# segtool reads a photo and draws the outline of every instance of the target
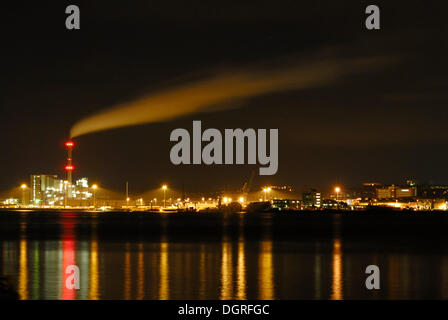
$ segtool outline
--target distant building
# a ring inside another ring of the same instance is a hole
[[[268,193],[267,194],[268,198],[266,199],[293,199],[298,198],[298,194],[294,193],[293,188],[292,186],[284,185],[270,185],[265,187],[270,188]]]
[[[381,187],[381,184],[377,182],[366,182],[362,184],[362,189],[360,193],[360,197],[363,198],[369,198],[367,199],[375,198],[377,195],[376,190]]]
[[[405,198],[414,197],[417,195],[415,187],[408,187],[406,188],[396,188],[395,191],[395,197],[398,198]]]
[[[39,205],[51,203],[60,193],[63,193],[64,186],[63,181],[57,178],[57,175],[30,175],[31,195],[31,203],[35,205]]]
[[[379,199],[391,199],[395,197],[395,186],[393,185],[391,186],[390,186],[379,188],[376,189],[376,197]]]
[[[444,185],[425,185],[423,186],[419,186],[417,194],[418,194],[418,197],[429,199],[448,199],[448,186]]]
[[[272,202],[272,208],[278,209],[281,210],[300,210],[301,208],[301,202],[300,200],[280,199],[274,199]]]
[[[89,191],[88,178],[82,178],[78,180],[72,185],[67,185],[63,179],[59,179],[57,175],[44,175],[30,175],[31,197],[31,204],[36,205],[57,205],[70,204],[64,200],[74,199],[81,200],[89,199],[93,194]]]
[[[75,182],[75,185],[71,188],[73,188],[72,193],[72,198],[82,200],[89,199],[92,195],[92,194],[89,190],[88,178],[81,178]]]
[[[404,188],[393,185],[389,186],[388,186],[376,189],[377,198],[381,200],[382,199],[386,199],[405,198],[414,197],[417,195],[417,191],[416,187],[410,187],[412,186],[406,187]]]
[[[304,209],[313,208],[320,208],[322,203],[322,194],[314,189],[313,188],[310,192],[306,192],[302,194],[302,201]]]
[[[5,205],[19,205],[20,201],[19,203],[19,199],[15,198],[10,198],[3,201],[4,206]]]
[[[293,188],[292,186],[284,185],[278,186],[274,185],[270,185],[272,186],[269,186],[272,190],[288,192],[293,192]]]

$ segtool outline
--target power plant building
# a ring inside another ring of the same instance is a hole
[[[78,180],[72,185],[61,179],[59,179],[57,175],[45,175],[42,174],[38,175],[30,175],[31,195],[31,204],[36,205],[60,205],[67,204],[65,200],[75,199],[84,200],[91,198],[92,194],[89,189],[88,180],[87,178],[82,178]]]
[[[64,193],[64,184],[62,180],[58,179],[57,175],[47,175],[42,174],[38,175],[30,175],[31,197],[31,203],[35,205],[51,204],[58,200],[59,196]]]

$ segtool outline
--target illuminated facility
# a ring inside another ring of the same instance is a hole
[[[70,193],[70,199],[87,200],[91,198],[92,194],[89,190],[88,178],[83,178],[76,180],[75,184],[71,184],[67,183],[67,180],[59,179],[57,175],[46,175],[43,174],[39,175],[30,175],[30,182],[31,188],[30,192],[31,204],[37,206],[43,205],[50,206],[60,206],[66,204],[66,199]]]
[[[35,206],[58,206],[67,205],[70,199],[85,200],[92,198],[92,194],[89,190],[88,178],[80,178],[73,183],[72,173],[74,169],[72,161],[72,153],[74,145],[74,141],[67,141],[65,145],[67,152],[66,164],[64,168],[66,172],[66,179],[60,179],[57,175],[51,174],[34,174],[30,175],[29,203],[25,203],[29,201],[21,200],[22,204],[29,204]],[[27,188],[26,186],[22,185],[23,192],[25,192]]]
[[[319,210],[331,209],[340,210],[362,210],[373,206],[412,210],[448,210],[448,186],[419,184],[414,180],[407,180],[405,185],[386,185],[375,182],[364,182],[361,187],[349,188],[338,186],[333,186],[331,191],[325,194],[315,189],[302,193],[301,199],[292,186],[286,185],[269,185],[249,194],[254,174],[244,184],[242,189],[229,190],[210,193],[190,193],[188,198],[184,192],[170,190],[166,184],[162,185],[158,190],[159,196],[153,194],[150,198],[141,196],[132,199],[129,197],[128,182],[126,182],[126,194],[121,197],[116,192],[112,199],[110,191],[108,196],[104,188],[99,189],[97,184],[89,185],[88,178],[73,179],[73,156],[74,141],[68,141],[64,144],[67,152],[65,167],[66,179],[60,178],[54,174],[31,174],[30,179],[30,186],[24,183],[8,196],[13,197],[2,199],[1,203],[9,207],[27,206],[31,208],[46,207],[87,208],[99,208],[103,210],[156,211],[166,212],[170,211],[207,212],[214,210],[229,211],[242,211],[262,205],[265,211],[269,209],[280,211]],[[160,195],[162,200],[156,201]]]

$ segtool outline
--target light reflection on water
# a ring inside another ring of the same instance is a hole
[[[343,269],[342,260],[343,262],[342,254],[340,232],[340,226],[339,215],[334,215],[334,235],[333,239],[332,262],[332,273],[331,300],[343,300],[343,279],[342,275],[343,273]]]
[[[95,221],[92,225],[93,230],[94,230],[90,244],[90,252],[87,256],[90,260],[90,262],[87,262],[84,260],[85,269],[89,269],[89,276],[85,277],[81,276],[81,280],[85,279],[89,279],[89,291],[88,300],[99,300],[98,286],[99,282],[98,267],[98,242],[96,234],[96,225]]]
[[[236,225],[229,225],[226,219],[222,219],[222,236],[216,240],[188,240],[170,239],[170,232],[161,232],[160,237],[119,237],[112,239],[101,239],[99,231],[100,223],[94,218],[80,222],[74,216],[60,217],[57,223],[60,228],[57,239],[36,236],[28,230],[30,222],[28,215],[19,220],[19,234],[18,238],[0,239],[2,274],[13,276],[21,299],[162,299],[344,299],[397,299],[448,298],[448,254],[444,251],[433,254],[425,252],[386,250],[378,251],[355,241],[346,240],[341,234],[341,223],[337,215],[333,219],[333,231],[330,238],[277,238],[273,236],[270,217],[261,224],[259,231],[260,236],[254,237],[246,229],[248,225],[243,216],[239,216]],[[364,288],[365,267],[370,264],[378,264],[381,270],[381,291],[369,291]],[[77,265],[80,269],[80,290],[67,289],[65,282],[67,275],[64,270],[70,265]],[[78,235],[81,222],[89,230],[88,234]],[[170,222],[162,222],[159,227],[164,230]]]

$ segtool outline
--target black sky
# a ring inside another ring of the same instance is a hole
[[[192,190],[206,190],[241,186],[256,166],[173,166],[169,159],[169,133],[179,126],[191,130],[191,120],[202,120],[204,126],[219,128],[279,128],[280,150],[278,174],[274,176],[256,177],[254,184],[277,183],[293,185],[300,189],[311,187],[325,188],[336,183],[352,187],[366,180],[397,184],[410,177],[426,182],[448,183],[447,160],[448,156],[447,109],[447,26],[445,1],[295,1],[115,1],[61,1],[20,3],[13,6],[2,6],[2,69],[0,104],[2,108],[0,174],[0,190],[9,189],[28,179],[28,175],[35,173],[63,174],[64,156],[63,144],[73,124],[84,117],[108,107],[188,80],[192,75],[215,68],[236,68],[294,56],[304,63],[318,60],[322,53],[352,59],[373,55],[393,58],[396,62],[386,68],[373,68],[368,72],[347,76],[330,85],[315,88],[264,95],[242,101],[231,101],[240,108],[213,113],[194,115],[166,122],[95,133],[77,138],[74,159],[77,177],[86,176],[111,189],[122,189],[126,180],[138,191],[155,188],[164,182]],[[369,31],[364,28],[365,6],[376,3],[381,8],[381,30]],[[65,6],[76,3],[81,8],[81,31],[65,30]]]

